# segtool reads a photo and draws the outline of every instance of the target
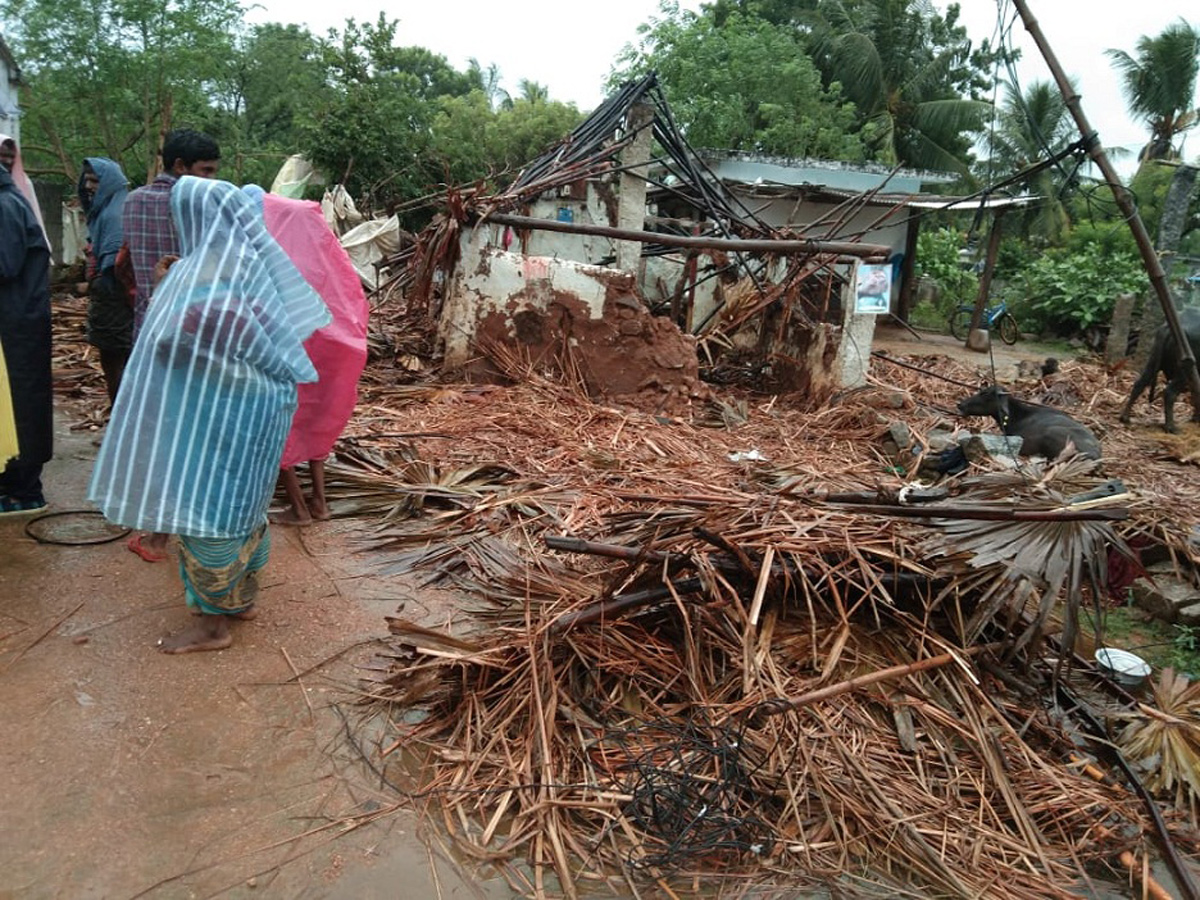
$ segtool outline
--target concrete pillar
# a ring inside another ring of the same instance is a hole
[[[853,388],[865,385],[870,363],[870,355],[877,316],[873,314],[856,314],[854,310],[854,287],[852,281],[843,300],[843,325],[836,366],[836,374],[839,386],[843,388]]]
[[[654,116],[654,108],[647,104],[638,103],[629,110],[626,126],[631,130],[640,129],[630,145],[621,154],[621,164],[625,169],[620,173],[618,185],[618,210],[616,227],[625,229],[644,230],[646,209],[647,184],[644,178],[648,173],[651,156],[652,127],[648,127]],[[637,277],[643,244],[635,241],[615,241],[616,267]]]

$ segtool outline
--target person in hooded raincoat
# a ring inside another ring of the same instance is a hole
[[[43,464],[53,456],[53,413],[52,398],[50,289],[49,284],[50,249],[36,211],[36,198],[31,205],[14,176],[14,172],[26,183],[13,140],[0,134],[0,347],[3,351],[19,454],[0,463],[0,513],[26,513],[46,507],[41,478]]]
[[[304,346],[319,374],[319,380],[299,387],[298,403],[281,461],[283,484],[291,506],[270,520],[276,524],[303,525],[330,517],[324,490],[324,462],[352,415],[357,401],[357,384],[366,363],[369,306],[359,277],[343,247],[326,223],[319,204],[265,193],[261,188],[251,184],[242,189],[261,205],[265,226],[330,310],[333,322],[313,334]],[[307,462],[311,481],[311,495],[306,498],[294,466]]]
[[[297,384],[316,380],[317,374],[304,349],[304,340],[331,320],[328,310],[266,230],[254,201],[228,182],[185,176],[171,190],[171,207],[182,255],[161,281],[134,349],[93,472],[88,496],[112,522],[147,531],[180,536],[180,570],[188,604],[201,615],[195,624],[158,642],[167,653],[222,649],[232,642],[228,619],[253,615],[258,573],[270,552],[266,514],[297,397]]]
[[[88,342],[97,348],[110,402],[114,403],[131,350],[133,331],[133,306],[128,292],[116,274],[117,259],[123,242],[122,211],[128,192],[126,176],[118,164],[104,157],[89,157],[84,160],[78,188],[78,195],[86,217],[94,271],[89,273],[87,329]]]

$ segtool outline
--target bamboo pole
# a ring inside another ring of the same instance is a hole
[[[798,254],[832,254],[862,258],[886,257],[891,251],[889,247],[882,245],[843,241],[827,241],[811,239],[729,239],[699,236],[685,236],[581,223],[571,223],[533,217],[494,213],[486,217],[485,222],[525,229],[534,229],[575,234],[587,234],[632,241],[690,248],[735,251],[779,253],[783,255]]]
[[[1195,360],[1170,294],[1166,276],[1152,242],[1128,191],[1124,187],[1082,109],[1079,94],[1075,91],[1037,23],[1025,0],[1013,0],[1025,27],[1039,48],[1088,147],[1089,155],[1099,168],[1114,195],[1115,201],[1127,222],[1136,242],[1151,282],[1163,311],[1166,323],[1179,350],[1181,364],[1186,372],[1193,405],[1193,418],[1200,418],[1200,379]]]

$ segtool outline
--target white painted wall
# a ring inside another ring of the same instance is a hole
[[[444,344],[444,360],[447,368],[459,368],[469,361],[479,322],[495,312],[510,316],[521,307],[531,307],[554,292],[568,292],[586,305],[592,318],[601,318],[608,291],[608,283],[595,277],[599,273],[611,274],[613,270],[555,257],[523,255],[516,246],[504,250],[505,226],[486,225],[464,230],[460,243],[461,256],[454,273],[439,322],[440,334]],[[556,237],[575,237],[533,231]]]
[[[15,74],[6,63],[0,60],[0,133],[5,133],[20,141],[20,129],[18,95],[18,89],[14,81]]]
[[[526,251],[529,256],[541,256],[594,264],[600,260],[615,256],[615,242],[610,238],[592,235],[568,234],[548,231],[532,230],[528,232]],[[530,206],[529,217],[554,220],[560,219],[560,210],[567,210],[575,224],[593,224],[611,227],[606,206],[599,196],[594,184],[589,182],[587,186],[587,198],[582,200],[567,198],[540,198]],[[521,247],[510,247],[518,251]]]

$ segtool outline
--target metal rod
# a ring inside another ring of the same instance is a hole
[[[1146,228],[1129,193],[1121,183],[1099,140],[1082,110],[1079,94],[1075,91],[1032,14],[1025,0],[1013,0],[1025,27],[1039,48],[1088,147],[1089,155],[1098,167],[1113,193],[1115,201],[1125,218],[1136,242],[1150,280],[1163,310],[1165,321],[1176,343],[1192,396],[1194,419],[1200,412],[1200,375],[1197,371],[1196,362],[1173,302],[1165,273]]]
[[[740,250],[750,252],[768,252],[786,255],[799,254],[835,254],[860,258],[886,257],[891,251],[889,246],[855,242],[827,241],[809,239],[789,240],[759,239],[729,239],[675,235],[591,224],[562,222],[549,219],[495,213],[487,217],[487,222],[519,228],[541,230],[574,234],[588,234],[619,239],[698,249]]]

